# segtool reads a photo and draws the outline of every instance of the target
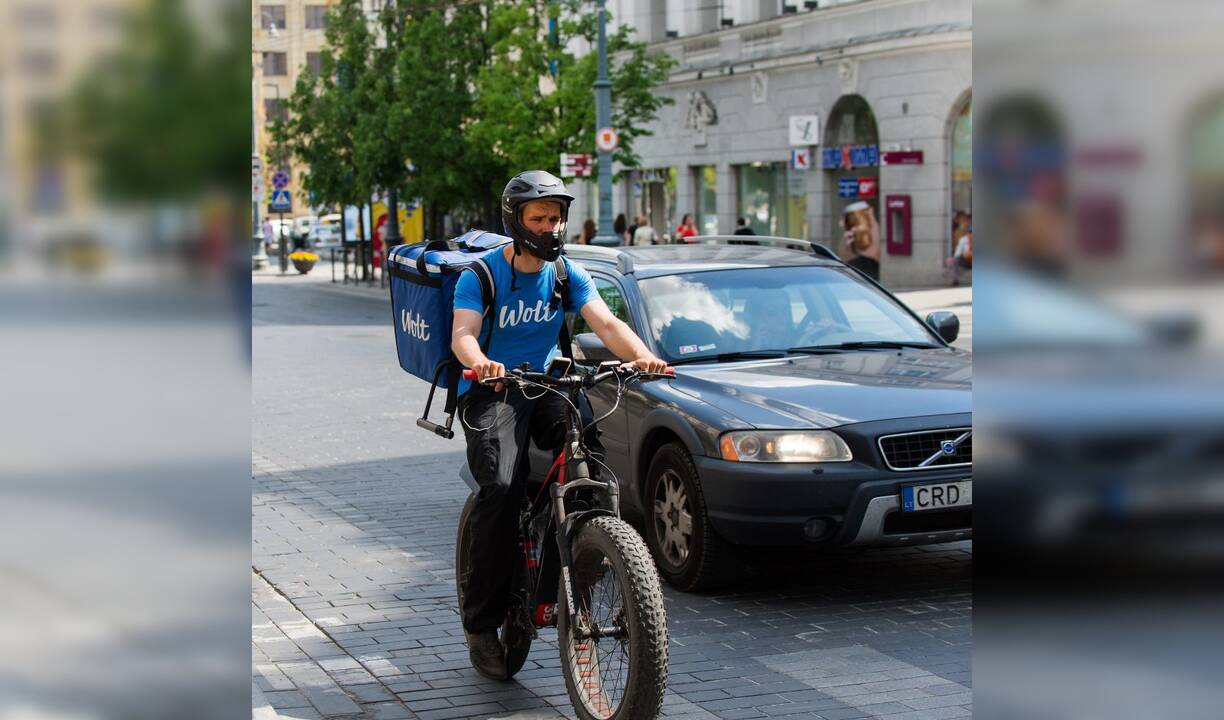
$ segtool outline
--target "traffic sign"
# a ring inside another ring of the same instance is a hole
[[[287,173],[283,171],[278,171],[273,177],[273,185],[278,190],[283,190],[289,185],[290,179]]]
[[[610,127],[600,128],[596,135],[596,144],[598,149],[603,152],[613,152],[618,146],[618,132],[613,128]]]
[[[570,154],[562,153],[560,156],[561,177],[591,177],[593,171],[591,154],[587,153],[582,153]]]
[[[270,211],[280,213],[291,211],[291,195],[289,191],[285,189],[275,189],[272,194],[270,206]]]

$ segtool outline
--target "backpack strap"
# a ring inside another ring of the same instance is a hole
[[[490,317],[489,334],[481,345],[481,351],[487,354],[491,341],[495,325],[492,321],[493,310],[496,290],[495,282],[491,270],[483,258],[477,258],[465,268],[471,270],[477,278],[481,286],[482,310],[482,318]],[[458,396],[458,388],[462,367],[452,355],[448,369],[448,390],[443,412],[452,414],[457,406]]]
[[[559,309],[564,309],[564,299],[569,295],[569,279],[568,270],[564,257],[558,257],[553,263],[555,274],[555,279],[553,296],[550,302],[550,310],[555,311]],[[572,359],[572,343],[568,327],[563,316],[559,334],[558,345],[562,356]]]

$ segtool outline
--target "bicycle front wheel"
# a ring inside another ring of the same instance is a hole
[[[574,541],[571,573],[576,621],[571,622],[564,578],[559,593],[558,644],[568,693],[579,717],[585,720],[644,720],[660,716],[667,676],[668,646],[665,609],[657,572],[644,542],[632,527],[620,519],[606,516],[594,518],[582,527]]]

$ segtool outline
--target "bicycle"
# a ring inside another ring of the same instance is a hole
[[[644,541],[634,529],[619,517],[619,491],[616,479],[606,467],[598,480],[591,477],[589,462],[598,462],[582,441],[585,432],[610,415],[612,411],[583,428],[577,401],[582,390],[613,378],[618,382],[617,404],[627,382],[672,376],[645,373],[613,361],[558,377],[518,368],[501,377],[485,379],[485,384],[504,383],[508,390],[564,393],[566,400],[566,439],[543,484],[525,491],[518,526],[523,561],[518,563],[507,615],[501,629],[507,672],[506,680],[522,669],[539,629],[556,626],[562,667],[571,701],[582,720],[635,720],[659,717],[667,678],[668,654],[666,614],[657,571]],[[477,496],[471,494],[460,517],[456,547],[456,585],[460,608],[470,573],[471,540],[470,515]],[[464,370],[464,379],[476,380],[473,370]]]

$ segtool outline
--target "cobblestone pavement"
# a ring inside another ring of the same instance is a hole
[[[454,526],[467,491],[456,475],[464,460],[462,440],[445,441],[414,427],[428,387],[398,370],[386,301],[332,290],[322,284],[264,274],[254,278],[253,651],[256,717],[321,718],[572,718],[559,666],[554,632],[545,632],[514,682],[483,681],[470,667],[453,595]],[[744,568],[737,589],[720,594],[684,594],[665,588],[670,635],[670,676],[664,711],[668,718],[789,718],[928,720],[970,717],[970,543],[924,548],[761,556]]]

